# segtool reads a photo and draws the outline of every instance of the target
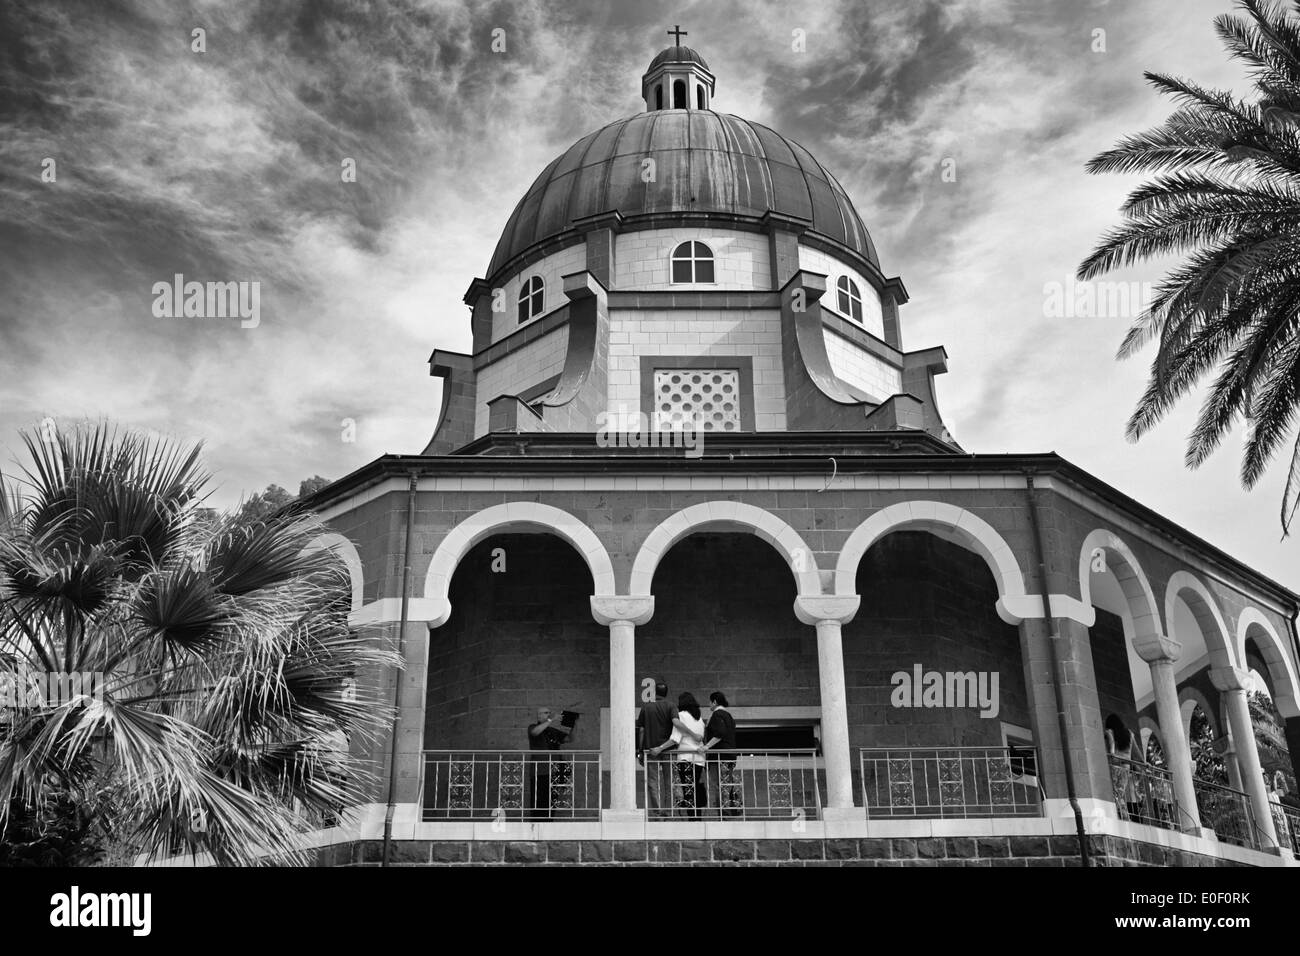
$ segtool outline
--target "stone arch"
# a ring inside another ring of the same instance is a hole
[[[351,599],[350,610],[356,613],[363,605],[364,581],[363,566],[355,544],[344,535],[334,532],[329,532],[316,536],[304,549],[304,553],[319,550],[331,550],[341,559],[347,570],[349,576],[351,589]]]
[[[1172,633],[1176,602],[1180,597],[1191,611],[1204,637],[1212,667],[1233,667],[1233,656],[1228,629],[1216,601],[1204,583],[1189,571],[1179,570],[1170,577],[1166,587],[1164,617],[1166,630]],[[1169,632],[1168,637],[1178,640],[1176,636]]]
[[[835,569],[834,594],[847,596],[855,593],[857,569],[867,550],[878,540],[889,533],[901,530],[923,530],[975,552],[984,559],[993,575],[999,594],[996,610],[1006,623],[1017,624],[1028,615],[1023,574],[1013,551],[997,531],[973,513],[951,504],[932,501],[911,501],[893,505],[876,512],[853,531],[841,551]],[[1041,601],[1032,599],[1039,608],[1041,617]]]
[[[1179,689],[1180,718],[1184,737],[1190,747],[1191,739],[1191,722],[1194,709],[1199,706],[1205,714],[1216,737],[1222,737],[1224,724],[1218,711],[1202,691],[1192,686],[1186,686]]]
[[[1237,659],[1245,668],[1247,656],[1247,638],[1252,640],[1268,670],[1268,675],[1273,684],[1273,702],[1282,718],[1300,717],[1300,682],[1295,667],[1286,652],[1286,645],[1268,619],[1258,608],[1248,607],[1238,616],[1235,643]]]
[[[687,535],[704,526],[717,524],[738,525],[770,544],[784,556],[795,578],[798,594],[802,596],[817,596],[823,592],[815,556],[799,534],[785,521],[762,508],[742,502],[726,501],[710,501],[687,507],[666,518],[647,535],[636,555],[629,583],[629,593],[633,595],[650,595],[655,571],[660,561],[670,548]]]
[[[492,534],[513,530],[538,529],[555,534],[569,543],[580,553],[592,574],[594,596],[613,596],[616,591],[612,562],[605,547],[595,533],[576,517],[561,509],[536,502],[510,502],[489,507],[469,517],[447,532],[437,547],[425,575],[423,597],[435,605],[428,622],[430,627],[437,627],[446,622],[451,613],[448,591],[453,574],[463,556],[477,543]]]
[[[1115,577],[1124,595],[1132,621],[1134,646],[1145,659],[1144,651],[1155,656],[1160,656],[1162,630],[1158,607],[1148,578],[1129,546],[1110,530],[1096,529],[1086,536],[1080,548],[1079,573],[1081,601],[1088,608],[1092,607],[1091,585],[1090,576],[1095,555],[1099,551],[1104,553],[1107,568]]]
[[[1150,717],[1145,715],[1138,718],[1140,746],[1144,759],[1148,753],[1151,739],[1154,738],[1160,747],[1161,753],[1167,755],[1168,751],[1166,746],[1164,734],[1160,730],[1158,723]]]

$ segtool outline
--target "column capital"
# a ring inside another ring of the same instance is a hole
[[[624,622],[634,625],[643,625],[649,621],[654,611],[654,599],[653,595],[641,596],[611,596],[593,595],[590,599],[592,614],[597,623],[607,626],[617,622]]]
[[[796,597],[794,608],[797,617],[803,624],[814,625],[823,621],[834,621],[841,624],[846,624],[852,620],[860,605],[860,595],[818,595]]]
[[[1154,634],[1134,639],[1134,649],[1141,659],[1148,664],[1163,662],[1174,663],[1181,657],[1182,644],[1173,638],[1163,634]]]
[[[1214,687],[1220,692],[1243,691],[1252,684],[1248,670],[1228,666],[1226,667],[1214,667],[1209,670],[1209,677]]]

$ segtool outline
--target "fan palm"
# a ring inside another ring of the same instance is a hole
[[[1159,342],[1146,389],[1126,428],[1132,441],[1140,437],[1202,379],[1212,376],[1185,453],[1189,468],[1204,463],[1240,418],[1248,425],[1240,476],[1247,489],[1259,482],[1274,454],[1288,442],[1300,396],[1300,153],[1300,20],[1268,2],[1239,0],[1245,16],[1222,15],[1214,26],[1232,56],[1249,64],[1254,89],[1247,100],[1163,74],[1144,74],[1156,89],[1175,98],[1180,105],[1162,126],[1127,138],[1089,162],[1089,172],[1154,173],[1156,177],[1133,191],[1122,208],[1124,223],[1108,233],[1077,270],[1084,281],[1115,269],[1168,254],[1184,257],[1166,275],[1120,347],[1119,357],[1129,357],[1154,338]],[[1300,499],[1300,442],[1295,442],[1280,510],[1286,534]]]
[[[9,495],[0,495],[0,667],[9,677],[10,708],[0,699],[0,827],[71,793],[80,807],[113,807],[99,822],[132,850],[156,857],[182,852],[209,852],[218,864],[246,865],[270,858],[302,859],[301,832],[311,823],[359,802],[367,778],[347,751],[347,738],[370,738],[384,710],[352,689],[363,672],[395,661],[348,631],[349,589],[343,564],[330,550],[311,546],[324,529],[311,515],[283,511],[255,523],[230,516],[213,522],[196,520],[208,478],[194,448],[93,425],[23,436],[32,464]],[[87,675],[79,687],[67,682],[62,693],[18,693],[33,675]]]

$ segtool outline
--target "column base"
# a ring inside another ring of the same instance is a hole
[[[622,810],[602,809],[600,818],[602,825],[644,825],[647,820],[646,812],[640,809],[628,810]]]
[[[865,824],[867,819],[865,807],[825,807],[822,811],[822,819],[828,823],[852,822]]]
[[[1099,798],[1081,797],[1076,799],[1086,827],[1091,821],[1110,820],[1118,820],[1118,814],[1113,803]],[[1074,818],[1074,809],[1067,798],[1049,798],[1044,801],[1044,815],[1049,818]]]

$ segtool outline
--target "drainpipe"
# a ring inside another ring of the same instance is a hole
[[[1058,730],[1062,744],[1065,769],[1065,776],[1068,800],[1074,814],[1080,849],[1081,866],[1091,866],[1082,812],[1077,798],[1065,710],[1062,696],[1059,653],[1058,648],[1060,639],[1056,618],[1050,614],[1050,605],[1045,550],[1038,513],[1033,469],[1025,469],[1027,498],[1037,557],[1039,586],[1048,632],[1054,698],[1057,712]]]
[[[396,808],[397,756],[401,716],[403,674],[399,669],[395,676],[394,709],[389,760],[388,802],[385,816],[382,861],[384,867],[389,866],[393,822]],[[416,473],[412,472],[409,478],[405,541],[403,558],[401,605],[398,644],[399,666],[405,668],[405,630],[408,622],[412,541],[418,479]]]

